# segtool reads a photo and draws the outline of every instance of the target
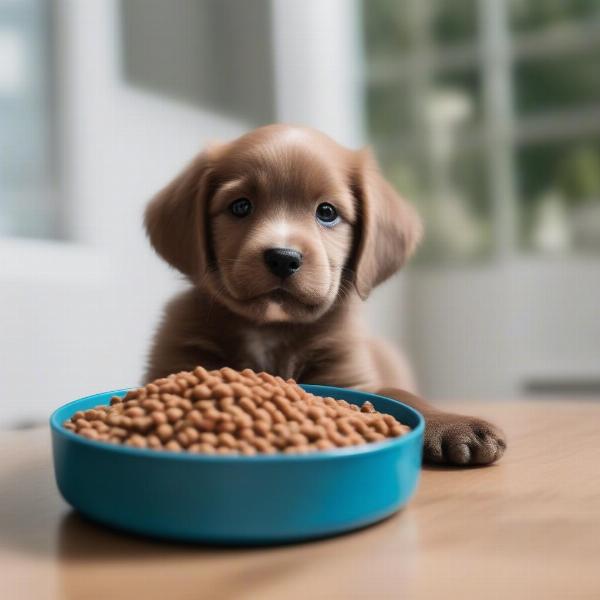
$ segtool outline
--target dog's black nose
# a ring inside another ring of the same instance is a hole
[[[274,248],[264,251],[264,260],[269,270],[276,276],[281,278],[285,278],[291,275],[300,269],[303,258],[301,253],[295,250],[287,248]]]

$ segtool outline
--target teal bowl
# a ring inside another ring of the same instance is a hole
[[[207,543],[244,545],[284,543],[334,535],[371,524],[387,517],[405,505],[415,492],[421,469],[424,419],[417,411],[395,400],[362,392],[332,387],[305,385],[306,390],[320,396],[328,396],[358,404],[370,400],[378,411],[389,413],[412,428],[409,434],[381,442],[302,455],[213,456],[141,449],[88,440],[63,428],[62,423],[77,411],[108,403],[113,395],[124,395],[127,390],[107,392],[70,402],[54,412],[50,420],[56,481],[61,494],[70,505],[90,519],[123,530],[155,537]]]

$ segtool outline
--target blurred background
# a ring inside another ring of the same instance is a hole
[[[372,328],[403,345],[414,363],[423,393],[434,399],[497,400],[532,397],[600,397],[600,0],[86,0],[0,0],[0,428],[42,421],[55,405],[97,391],[135,385],[142,373],[147,347],[165,300],[185,283],[152,253],[140,225],[145,202],[210,140],[231,138],[262,124],[278,121],[313,125],[353,148],[371,142],[388,177],[418,207],[426,226],[426,239],[412,265],[368,300]]]

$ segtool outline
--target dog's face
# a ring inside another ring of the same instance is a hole
[[[371,288],[397,270],[416,244],[420,230],[416,215],[382,178],[369,154],[347,150],[320,133],[308,129],[283,126],[268,126],[256,130],[229,144],[212,148],[203,153],[173,182],[154,199],[145,216],[151,242],[164,258],[233,311],[256,322],[311,322],[325,314],[340,297],[342,288],[354,288],[365,298]]]
[[[352,232],[356,219],[354,199],[345,179],[342,161],[321,148],[312,148],[306,133],[300,130],[290,129],[260,140],[252,139],[249,143],[235,144],[222,155],[213,173],[214,181],[218,182],[208,208],[209,228],[220,290],[215,290],[234,311],[262,321],[305,321],[317,318],[330,308],[337,296],[342,282],[342,273],[352,247]]]

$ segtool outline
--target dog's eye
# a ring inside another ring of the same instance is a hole
[[[318,222],[323,225],[328,227],[332,227],[339,222],[340,218],[334,206],[328,203],[320,203],[316,210],[316,217]]]
[[[248,215],[252,212],[252,205],[251,201],[246,198],[240,198],[231,203],[229,208],[232,214],[238,218],[242,218]]]

